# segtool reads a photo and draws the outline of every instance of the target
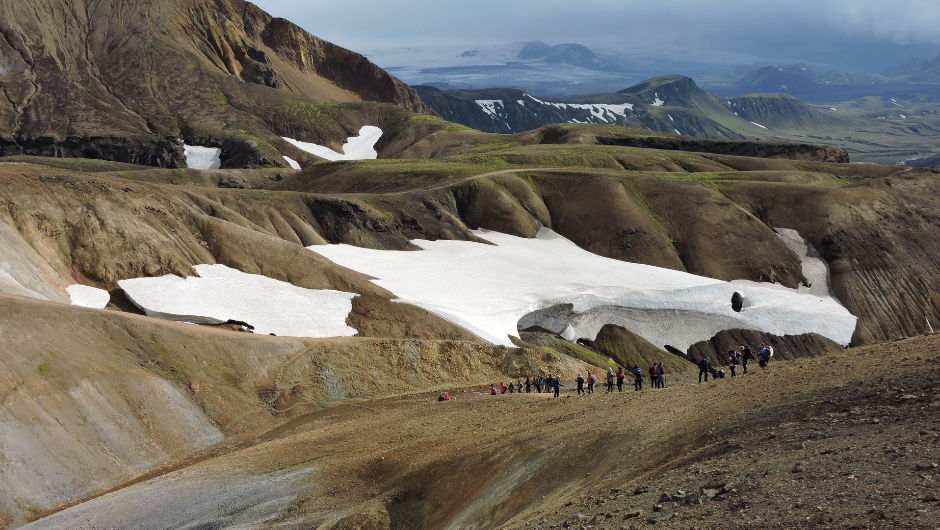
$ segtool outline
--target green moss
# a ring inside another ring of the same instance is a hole
[[[52,367],[49,361],[45,361],[41,363],[40,363],[37,368],[38,372],[42,375],[46,375],[50,373],[52,369]]]

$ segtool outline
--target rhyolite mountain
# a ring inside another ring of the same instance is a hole
[[[6,97],[0,99],[0,153],[96,158],[158,166],[185,167],[180,139],[190,144],[221,147],[223,167],[283,166],[280,135],[333,145],[356,132],[357,121],[384,124],[403,110],[431,114],[413,90],[362,56],[313,36],[287,20],[273,17],[244,0],[116,0],[65,2],[58,0],[0,0],[0,82]],[[389,104],[362,106],[363,101]]]
[[[613,124],[690,136],[724,139],[737,139],[767,137],[767,127],[794,128],[811,128],[837,125],[838,120],[795,98],[780,94],[749,95],[736,98],[722,98],[701,89],[690,77],[672,75],[653,78],[613,94],[591,95],[560,99],[535,97],[520,90],[495,88],[478,90],[442,90],[427,86],[415,87],[424,102],[444,118],[485,132],[511,133],[531,130],[551,123],[580,123]],[[627,108],[610,109],[619,105]]]

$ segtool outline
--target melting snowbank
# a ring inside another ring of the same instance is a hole
[[[65,288],[70,297],[70,304],[72,305],[96,309],[104,309],[110,301],[110,293],[105,290],[89,286],[77,284],[74,284]]]
[[[300,170],[302,169],[299,163],[296,161],[286,156],[283,156],[283,159],[287,162],[290,167],[296,170]]]
[[[554,232],[543,228],[534,240],[486,231],[474,233],[496,245],[459,241],[412,241],[424,251],[380,251],[344,245],[331,245],[307,247],[338,264],[377,278],[375,283],[396,294],[398,300],[420,306],[496,344],[511,345],[509,336],[518,336],[518,330],[535,324],[573,340],[582,337],[593,339],[605,323],[622,325],[661,347],[667,344],[684,350],[696,342],[709,339],[721,330],[735,328],[759,330],[779,335],[818,333],[844,345],[849,343],[858,320],[833,298],[770,285],[726,282],[662,268],[618,261],[589,253]],[[745,310],[738,314],[731,309],[731,296],[739,291],[745,298]]]
[[[184,144],[184,155],[186,159],[187,167],[193,169],[218,169],[222,166],[220,158],[221,152],[221,148],[216,148],[197,146],[192,146]]]
[[[384,132],[380,128],[372,126],[365,126],[360,129],[358,136],[347,138],[347,142],[342,146],[343,154],[339,153],[325,146],[304,142],[285,137],[283,139],[304,151],[330,161],[376,159],[378,154],[374,147]]]
[[[234,320],[245,322],[255,327],[255,333],[284,336],[321,338],[325,337],[354,336],[359,331],[346,325],[345,321],[352,309],[352,300],[356,294],[330,290],[315,290],[302,288],[263,276],[244,273],[222,265],[195,265],[199,277],[181,278],[172,274],[160,277],[123,280],[118,283],[133,303],[144,310],[149,316],[185,322],[214,324]]]

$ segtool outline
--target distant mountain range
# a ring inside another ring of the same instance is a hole
[[[928,60],[917,57],[912,57],[903,64],[884,72],[885,75],[890,77],[895,80],[902,80],[914,83],[940,83],[940,54],[932,60]]]
[[[835,125],[839,119],[786,94],[761,94],[725,99],[702,90],[691,78],[680,76],[662,76],[645,81],[615,93],[571,98],[537,98],[523,91],[511,89],[451,90],[445,91],[426,86],[414,87],[424,102],[446,119],[486,132],[511,133],[534,129],[552,123],[589,123],[622,125],[691,136],[735,139],[766,136],[769,128],[793,128]]]

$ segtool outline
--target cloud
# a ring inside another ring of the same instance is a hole
[[[378,48],[429,45],[483,45],[542,39],[549,43],[572,42],[641,53],[695,51],[699,53],[745,51],[739,48],[780,49],[781,56],[790,56],[786,51],[817,47],[850,46],[866,43],[940,45],[940,3],[935,0],[902,0],[894,2],[867,0],[738,0],[662,0],[655,2],[628,0],[533,0],[457,2],[422,0],[348,0],[341,2],[322,0],[260,0],[255,3],[273,14],[292,20],[313,33],[348,48],[364,51]]]

